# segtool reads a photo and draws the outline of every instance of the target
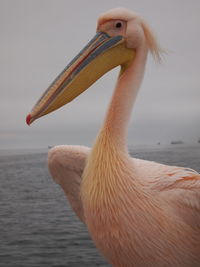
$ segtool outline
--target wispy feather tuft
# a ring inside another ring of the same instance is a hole
[[[147,44],[148,47],[153,57],[156,62],[161,63],[162,61],[162,55],[166,53],[164,49],[162,49],[157,40],[155,36],[147,23],[146,23],[143,19],[141,23],[143,28],[143,29]]]

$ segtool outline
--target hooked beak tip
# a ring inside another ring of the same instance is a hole
[[[26,122],[28,126],[29,125],[30,127],[32,116],[31,118],[31,114],[28,114],[26,118]]]

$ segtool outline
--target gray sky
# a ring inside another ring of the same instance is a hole
[[[185,0],[129,0],[125,1],[103,0],[99,1],[89,0],[82,1],[78,0],[0,0],[0,77],[0,119],[1,123],[0,136],[0,148],[14,148],[45,147],[56,144],[82,144],[91,145],[100,126],[114,86],[118,70],[108,73],[83,94],[70,104],[57,111],[38,120],[30,127],[26,126],[25,121],[26,116],[40,96],[56,76],[79,51],[95,34],[96,20],[99,14],[113,7],[123,6],[131,9],[141,14],[151,26],[157,36],[160,43],[168,52],[162,65],[156,65],[150,57],[148,62],[144,81],[134,108],[130,127],[129,144],[134,145],[138,144],[167,143],[174,139],[181,139],[188,143],[195,142],[200,136],[200,32],[200,0],[191,1]]]

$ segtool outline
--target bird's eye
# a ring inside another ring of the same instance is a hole
[[[122,27],[122,23],[121,22],[117,22],[115,25],[116,28],[121,28]]]

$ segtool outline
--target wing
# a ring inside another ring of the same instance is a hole
[[[82,173],[84,169],[86,160],[90,150],[88,147],[80,146],[67,146],[61,145],[63,146],[57,146],[51,149],[48,154],[48,164],[50,172],[55,182],[59,184],[62,188],[69,201],[72,208],[76,214],[80,219],[80,220],[84,222],[84,216],[82,204],[80,196],[80,188]]]
[[[194,227],[200,227],[200,174],[194,170],[187,168],[174,166],[170,166],[150,161],[143,160],[137,159],[133,159],[133,163],[136,167],[145,184],[149,187],[161,198],[166,200],[169,204],[175,210],[176,214],[180,216],[186,222],[190,224]]]

